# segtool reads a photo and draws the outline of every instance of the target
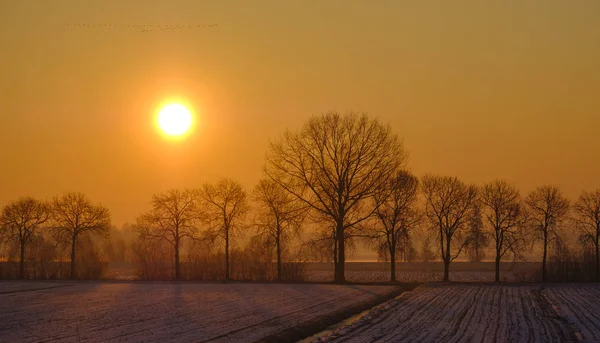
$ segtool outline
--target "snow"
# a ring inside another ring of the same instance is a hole
[[[109,342],[114,341],[137,342],[207,342],[252,342],[266,339],[287,330],[308,325],[355,306],[396,291],[397,287],[381,286],[286,284],[152,283],[134,282],[13,282],[0,282],[0,342]],[[331,342],[524,342],[600,342],[600,284],[546,284],[429,283],[384,303],[356,321],[327,333],[320,341]]]
[[[542,292],[553,306],[560,317],[565,318],[583,341],[592,342],[600,342],[600,285],[591,285],[571,284],[573,285],[553,286],[544,288]]]
[[[116,341],[139,342],[163,342],[167,341],[188,342],[212,341],[227,342],[252,342],[317,319],[324,318],[333,313],[396,291],[398,287],[386,286],[349,286],[294,284],[228,284],[93,282],[72,283],[64,282],[0,282],[0,342],[48,342],[52,341],[69,342],[105,342]]]
[[[319,340],[326,342],[503,342],[554,342],[577,341],[600,342],[600,285],[501,285],[479,284],[438,284],[422,285],[413,291],[404,293],[396,299],[389,301],[355,323],[341,328]]]

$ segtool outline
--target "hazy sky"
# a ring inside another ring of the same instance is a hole
[[[259,178],[268,141],[281,135],[286,128],[298,128],[312,115],[330,110],[367,112],[393,125],[410,152],[409,167],[419,175],[429,172],[455,176],[479,184],[499,177],[517,184],[524,193],[543,183],[557,184],[573,199],[584,189],[600,188],[600,0],[408,1],[320,1],[96,0],[0,0],[0,206],[22,194],[45,198],[67,191],[81,191],[110,208],[116,225],[131,222],[148,207],[152,193],[175,187],[195,187],[227,176],[243,183],[249,190]],[[176,96],[190,103],[198,116],[195,133],[183,142],[165,141],[154,126],[153,117],[158,105]],[[142,33],[126,25],[219,25],[213,28]],[[67,24],[111,24],[117,27],[73,28]]]

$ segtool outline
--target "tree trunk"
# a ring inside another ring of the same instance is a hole
[[[475,254],[475,262],[480,262],[479,255],[479,236],[477,232],[475,235],[475,242],[474,246]]]
[[[338,247],[337,238],[335,235],[333,241],[334,241],[333,252],[333,259],[335,268],[337,269],[338,259]]]
[[[19,278],[21,279],[25,279],[25,264],[24,266],[25,260],[25,242],[22,240],[21,239],[20,250],[19,270]]]
[[[179,242],[180,241],[176,240],[175,245],[175,278],[176,280],[180,280],[181,277],[180,272],[180,261],[179,246]]]
[[[227,227],[225,230],[225,281],[229,281],[230,277],[230,270],[229,251],[229,230]]]
[[[449,281],[449,268],[450,262],[445,259],[444,260],[444,277],[443,281]]]
[[[396,260],[395,257],[395,253],[391,253],[390,259],[391,277],[391,282],[396,282],[396,273],[395,264]]]
[[[345,264],[345,241],[343,224],[342,219],[339,219],[336,228],[336,238],[338,249],[338,259],[337,263],[335,267],[334,280],[335,283],[345,283],[345,268],[344,270]]]
[[[547,246],[548,244],[546,235],[544,235],[544,245],[543,252],[542,271],[542,282],[546,282],[546,268],[547,250]]]
[[[77,278],[76,263],[76,245],[77,237],[75,234],[72,239],[71,259],[71,279],[75,280]]]
[[[449,281],[449,266],[451,261],[450,254],[450,243],[451,243],[449,238],[446,238],[446,256],[443,257],[444,263],[444,277],[443,281]]]
[[[497,251],[495,262],[495,282],[499,282],[500,280],[500,255]]]
[[[278,228],[277,233],[276,250],[277,248],[277,280],[280,281],[281,281],[282,275],[281,256],[280,228]]]
[[[598,243],[598,239],[596,239],[596,282],[600,282],[600,247]]]

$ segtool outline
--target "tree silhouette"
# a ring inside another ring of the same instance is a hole
[[[296,132],[287,131],[280,140],[271,144],[267,153],[265,171],[268,176],[314,211],[327,218],[335,224],[335,231],[337,258],[335,262],[335,282],[341,283],[345,281],[344,271],[346,230],[359,224],[373,214],[377,206],[370,206],[369,201],[394,175],[404,162],[405,156],[402,144],[389,126],[383,125],[376,119],[371,119],[365,114],[353,114],[343,115],[331,112],[323,115],[312,117],[306,125]]]
[[[52,202],[52,224],[51,228],[58,242],[63,243],[71,247],[71,279],[77,279],[76,260],[76,248],[78,239],[82,236],[91,234],[108,235],[111,224],[110,213],[108,209],[101,205],[95,205],[82,193],[67,193],[62,196],[54,198]]]
[[[173,248],[175,267],[175,279],[181,279],[180,256],[181,246],[182,248],[184,238],[197,239],[198,228],[202,215],[200,209],[198,192],[186,189],[182,191],[178,190],[170,190],[164,193],[155,194],[152,199],[152,209],[148,212],[141,215],[137,220],[135,228],[140,234],[141,238],[146,237],[163,240],[169,243]]]
[[[270,247],[275,247],[277,263],[277,280],[281,280],[282,274],[282,248],[290,239],[294,235],[298,235],[305,217],[306,211],[306,207],[285,190],[277,183],[270,179],[261,179],[252,192],[258,207],[258,213],[255,223],[261,237]]]
[[[468,243],[465,236],[470,222],[474,214],[474,210],[477,200],[477,190],[475,186],[469,186],[465,184],[457,178],[431,175],[427,175],[422,178],[421,187],[426,200],[426,208],[425,215],[432,227],[436,229],[439,236],[440,251],[442,259],[444,263],[444,281],[449,281],[449,267],[451,262],[457,258]],[[452,250],[458,252],[452,254]]]
[[[561,223],[565,220],[568,214],[570,205],[568,199],[564,197],[558,187],[549,185],[545,185],[537,188],[529,194],[525,201],[528,211],[528,218],[538,239],[542,241],[543,245],[542,272],[542,281],[545,282],[547,277],[547,272],[546,267],[548,246],[552,241],[557,240]]]
[[[580,233],[580,241],[583,243],[591,243],[595,251],[595,278],[597,282],[600,282],[600,189],[590,193],[584,191],[580,196],[574,206],[575,218],[575,224]]]
[[[0,229],[4,229],[7,240],[14,240],[18,243],[19,249],[19,278],[25,278],[25,266],[26,248],[36,237],[40,228],[49,220],[49,209],[47,204],[30,197],[23,197],[6,205],[3,209],[0,218]]]
[[[416,206],[418,189],[418,178],[406,171],[401,171],[384,186],[387,191],[375,196],[377,198],[384,195],[385,199],[376,199],[377,204],[375,215],[379,224],[375,228],[373,236],[379,241],[379,249],[384,252],[389,256],[390,260],[391,281],[396,282],[396,260],[401,248],[401,243],[408,243],[409,232],[421,219],[420,214]]]
[[[474,207],[473,211],[473,215],[469,223],[468,228],[467,238],[468,244],[466,248],[470,255],[471,261],[479,262],[483,259],[484,255],[484,249],[488,246],[489,242],[488,237],[485,233],[483,229],[483,222],[481,210],[481,207],[478,202]]]
[[[512,185],[504,181],[497,180],[483,186],[481,193],[481,201],[484,207],[486,222],[491,229],[490,235],[494,243],[495,259],[495,281],[500,282],[500,262],[505,255],[510,254],[517,256],[522,248],[524,243],[523,220],[522,208],[519,191]]]
[[[238,183],[229,179],[222,179],[214,185],[206,184],[202,187],[201,196],[203,198],[206,208],[207,219],[211,225],[210,235],[214,238],[220,238],[224,240],[225,244],[225,281],[230,280],[230,259],[229,254],[231,238],[235,235],[236,231],[241,228],[242,223],[249,209],[246,194],[242,186]]]

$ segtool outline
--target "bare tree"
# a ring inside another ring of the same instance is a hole
[[[427,262],[434,261],[436,257],[435,253],[431,249],[435,247],[436,236],[434,231],[425,229],[426,230],[420,230],[419,250],[420,260],[423,262]]]
[[[259,230],[259,234],[268,245],[276,248],[277,272],[277,280],[281,280],[282,275],[282,249],[288,242],[293,235],[298,235],[305,217],[306,211],[306,207],[285,190],[277,183],[270,179],[262,179],[256,186],[253,193],[256,202],[258,206],[258,215],[254,223]]]
[[[49,210],[47,204],[30,197],[24,197],[10,203],[4,207],[0,216],[0,229],[5,230],[6,239],[16,241],[20,249],[19,260],[19,278],[25,278],[25,266],[26,248],[38,234],[39,229],[49,220]]]
[[[456,178],[430,175],[425,175],[422,180],[421,187],[426,200],[426,209],[425,213],[429,222],[439,235],[440,251],[442,259],[444,263],[444,281],[449,281],[449,267],[451,262],[457,258],[468,243],[465,236],[474,211],[473,211],[477,201],[477,188],[474,186],[468,186]],[[452,254],[452,250],[458,252]]]
[[[398,254],[402,248],[401,243],[408,243],[409,233],[416,226],[420,219],[420,215],[416,206],[418,189],[418,178],[406,171],[400,171],[385,187],[390,193],[385,192],[375,196],[377,204],[375,214],[379,224],[375,227],[373,236],[378,240],[378,244],[380,251],[385,253],[390,259],[391,282],[396,282],[396,261]],[[381,196],[385,196],[385,199],[377,199]]]
[[[229,250],[231,239],[240,228],[246,215],[249,210],[246,193],[240,184],[229,179],[222,179],[214,185],[206,184],[202,187],[201,195],[206,205],[207,218],[211,225],[211,235],[215,238],[220,238],[224,240],[225,246],[225,281],[230,280],[230,265]]]
[[[52,203],[51,218],[52,216],[52,224],[51,228],[58,242],[63,243],[71,247],[71,279],[77,279],[76,260],[76,248],[78,239],[82,236],[91,234],[108,235],[111,224],[110,214],[109,209],[101,205],[95,205],[82,193],[67,193],[60,197],[55,197]]]
[[[590,193],[583,192],[574,206],[575,218],[575,224],[580,233],[580,241],[585,244],[591,243],[595,251],[595,277],[597,282],[600,282],[600,189]]]
[[[286,132],[280,141],[271,144],[266,157],[266,165],[265,169],[267,176],[315,211],[335,222],[335,230],[337,258],[335,264],[335,281],[339,283],[344,282],[345,248],[346,229],[354,227],[370,217],[378,206],[371,206],[371,200],[382,188],[403,164],[405,157],[403,147],[396,134],[392,132],[390,126],[381,124],[378,120],[369,118],[366,114],[355,114],[341,115],[337,113],[328,113],[320,116],[315,116],[298,132]]]
[[[481,211],[481,207],[479,203],[474,206],[473,215],[469,223],[467,238],[468,243],[466,248],[470,255],[471,261],[479,262],[485,257],[484,250],[489,244],[488,236],[485,233],[483,229],[483,220]]]
[[[546,280],[546,273],[547,251],[550,243],[558,238],[560,226],[568,214],[570,205],[568,199],[564,197],[558,187],[549,185],[545,185],[537,188],[529,194],[525,201],[528,211],[528,218],[538,239],[543,242],[542,279],[544,283]]]
[[[486,222],[491,229],[490,235],[494,243],[495,259],[495,281],[500,282],[500,262],[505,255],[510,254],[517,257],[524,245],[523,216],[520,195],[518,189],[514,186],[504,181],[497,180],[483,186],[481,193],[481,201],[484,207]]]
[[[146,237],[163,240],[169,243],[173,248],[175,267],[175,279],[181,279],[180,254],[184,239],[197,239],[198,228],[202,215],[199,204],[199,197],[197,192],[190,190],[177,190],[173,189],[166,192],[154,195],[152,199],[152,209],[148,212],[141,215],[137,220],[135,227],[141,237]]]

